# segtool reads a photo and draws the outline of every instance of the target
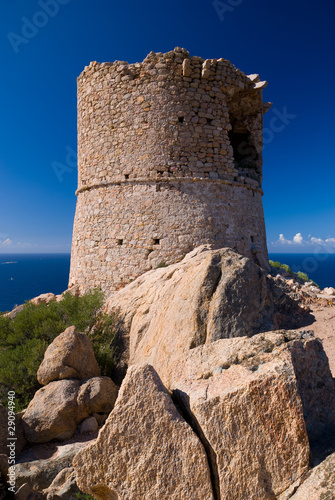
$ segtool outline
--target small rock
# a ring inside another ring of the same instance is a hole
[[[20,313],[23,309],[25,304],[21,304],[21,305],[16,306],[13,310],[9,312],[4,314],[5,317],[9,317],[10,319],[14,319],[18,313]]]
[[[33,491],[31,484],[25,483],[16,491],[14,496],[15,500],[28,500],[28,498]]]
[[[56,299],[56,295],[52,293],[44,293],[46,294],[42,294],[37,297],[33,298],[30,302],[36,306],[42,303],[44,303],[48,304],[52,301]]]
[[[76,479],[73,467],[68,467],[59,472],[59,473],[48,488],[43,490],[43,493],[47,500],[70,500],[78,498],[76,494],[79,493],[79,490],[76,483]]]
[[[78,405],[86,410],[91,415],[95,413],[108,413],[113,409],[118,393],[118,388],[109,377],[94,377],[82,383],[79,390],[77,399]]]
[[[28,450],[24,453],[19,461],[15,466],[16,470],[16,483],[17,487],[21,487],[24,483],[28,483],[33,489],[41,491],[49,488],[57,476],[72,465],[73,459],[77,452],[85,447],[94,443],[96,439],[62,444],[56,443],[45,445],[38,445]],[[58,487],[63,482],[65,472],[57,483]]]
[[[62,333],[56,337],[52,343],[48,347],[45,353],[44,358],[38,370],[37,375],[38,380],[43,386],[53,381],[72,378],[81,380],[85,380],[100,375],[100,369],[95,357],[90,339],[85,334],[77,332],[76,328],[73,326],[68,328]]]
[[[328,295],[335,295],[335,288],[331,287],[327,287],[323,289],[323,293],[327,294]]]
[[[117,396],[118,388],[109,377],[93,377],[82,383],[75,379],[50,382],[47,386],[43,387],[36,392],[34,397],[25,412],[22,418],[22,423],[26,438],[31,443],[47,443],[54,439],[63,440],[70,438],[75,432],[78,424],[91,415],[95,413],[109,413],[113,407]]]
[[[97,432],[98,430],[98,423],[95,417],[94,416],[90,416],[82,421],[79,427],[79,433],[82,434],[92,434]]]
[[[77,396],[80,384],[79,380],[61,380],[52,382],[38,390],[35,394],[26,411],[22,418],[23,427],[27,440],[31,443],[44,443],[56,439],[64,440],[71,437],[74,433],[79,422],[90,414],[82,408],[80,413],[77,404]]]

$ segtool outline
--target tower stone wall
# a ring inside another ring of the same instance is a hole
[[[266,238],[262,202],[262,142],[263,114],[270,106],[262,101],[262,90],[266,84],[256,74],[247,76],[228,61],[190,57],[185,49],[178,48],[168,53],[150,53],[142,63],[130,64],[118,61],[111,63],[91,63],[78,78],[78,196],[74,225],[69,286],[79,285],[82,290],[98,286],[106,290],[114,290],[151,269],[178,261],[190,250],[201,244],[211,244],[218,248],[228,246],[266,266],[267,260]]]

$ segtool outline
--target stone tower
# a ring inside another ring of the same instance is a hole
[[[230,247],[255,260],[264,267],[268,266],[265,228],[262,203],[262,142],[263,114],[270,106],[262,101],[262,90],[266,85],[256,74],[247,76],[228,61],[193,57],[184,49],[177,48],[167,53],[150,53],[142,63],[130,64],[118,61],[111,63],[91,63],[78,78],[78,197],[74,224],[69,287],[78,284],[82,290],[98,286],[113,291],[149,270],[181,260],[186,253],[200,244],[211,244],[217,247]]]

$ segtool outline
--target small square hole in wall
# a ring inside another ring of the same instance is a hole
[[[156,239],[158,238],[154,239],[154,245],[159,245],[160,243],[160,239]]]
[[[121,246],[122,244],[123,246],[123,239],[117,239],[117,245]]]
[[[208,124],[212,124],[213,119],[211,119],[207,118],[207,122]]]
[[[178,119],[179,123],[183,123],[184,121],[184,117],[182,116],[180,117],[178,117]]]
[[[129,179],[129,174],[125,174],[125,178],[126,180]]]

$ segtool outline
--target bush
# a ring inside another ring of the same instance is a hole
[[[93,290],[81,297],[75,297],[69,292],[65,292],[63,300],[59,302],[55,300],[47,304],[43,303],[36,306],[30,302],[26,303],[22,311],[13,319],[0,315],[0,400],[3,404],[6,400],[8,391],[13,390],[16,394],[16,410],[19,411],[27,406],[36,391],[40,386],[36,377],[37,370],[43,358],[46,349],[53,340],[68,327],[74,325],[79,331],[84,332],[91,338],[94,351],[101,370],[102,375],[110,376],[113,367],[114,357],[113,341],[115,336],[115,323],[114,316],[109,316],[101,312],[104,296],[100,290]]]
[[[166,263],[164,261],[160,262],[157,266],[157,269],[162,268],[168,267]]]
[[[284,270],[289,274],[292,275],[293,273],[293,272],[287,264],[282,264],[279,262],[274,261],[270,260],[269,259],[269,263],[271,267],[276,268],[280,268]]]
[[[95,500],[95,496],[94,498],[92,495],[84,493],[77,493],[76,496],[77,499],[84,500]]]
[[[310,281],[306,273],[300,271],[297,273],[297,277],[301,279],[306,282],[309,281]]]
[[[314,281],[310,279],[306,273],[300,271],[296,273],[293,272],[288,265],[277,262],[270,260],[269,259],[269,263],[272,268],[279,268],[283,269],[292,276],[297,279],[297,278],[302,280],[306,282],[309,281],[310,283],[311,281],[314,286],[318,287],[318,286]]]

